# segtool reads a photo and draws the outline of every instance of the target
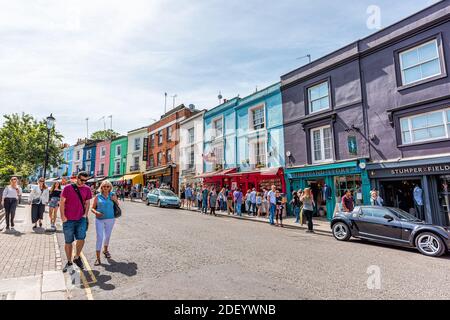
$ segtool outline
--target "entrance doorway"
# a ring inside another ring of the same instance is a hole
[[[438,193],[439,201],[442,213],[444,215],[445,221],[447,226],[450,226],[450,175],[440,176],[438,188]]]
[[[326,201],[323,196],[323,187],[325,184],[325,178],[317,178],[313,180],[307,180],[306,183],[306,187],[312,188],[311,189],[312,193],[315,204],[314,211],[314,216],[325,217],[327,216],[327,212]]]
[[[380,194],[384,201],[384,206],[396,207],[417,216],[414,203],[414,199],[413,192],[415,185],[421,186],[421,180],[397,180],[393,181],[382,181],[380,184]]]

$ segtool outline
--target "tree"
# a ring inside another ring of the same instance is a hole
[[[94,140],[110,140],[120,136],[120,134],[111,129],[107,129],[109,130],[102,130],[94,132],[91,136],[91,139]]]
[[[5,174],[9,174],[11,170],[15,170],[14,174],[27,178],[44,165],[46,152],[47,130],[45,119],[39,121],[29,114],[22,113],[21,115],[18,114],[4,115],[5,121],[3,125],[0,129],[0,168],[4,169],[9,168]],[[61,153],[61,148],[63,136],[54,129],[52,129],[49,147],[49,167],[57,167],[64,163]],[[0,174],[0,179],[2,173],[4,170]]]

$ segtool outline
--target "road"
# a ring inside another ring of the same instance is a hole
[[[95,267],[95,234],[93,216],[84,253],[90,266],[85,273],[89,287],[71,290],[71,299],[242,299],[450,299],[450,293],[448,289],[450,257],[432,258],[422,256],[414,250],[367,243],[358,240],[339,242],[327,235],[309,234],[302,230],[273,227],[266,224],[223,217],[206,216],[196,212],[148,207],[143,204],[126,202],[123,206],[123,215],[117,222],[113,233],[110,250],[112,258],[109,262],[103,259],[104,265]],[[368,283],[369,277],[377,276],[379,270],[380,277]],[[62,234],[58,233],[59,244],[63,244]]]

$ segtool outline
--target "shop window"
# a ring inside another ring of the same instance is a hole
[[[332,149],[332,141],[331,126],[324,126],[324,127],[312,129],[311,132],[311,145],[312,149],[311,152],[313,163],[318,163],[333,160]]]
[[[433,40],[426,43],[400,53],[399,56],[401,72],[402,82],[403,85],[407,85],[436,76],[440,75],[442,72],[437,40]]]
[[[308,88],[308,97],[309,113],[313,113],[330,108],[330,104],[329,85],[328,80],[318,85]]]
[[[344,195],[346,190],[351,190],[355,205],[363,205],[362,181],[360,175],[349,175],[347,176],[339,176],[335,177],[335,189],[336,203],[338,203],[340,207],[342,207],[341,200]]]
[[[450,109],[446,109],[422,114],[409,117],[400,118],[400,125],[402,141],[403,144],[407,144],[426,141],[430,141],[445,138],[450,138]]]

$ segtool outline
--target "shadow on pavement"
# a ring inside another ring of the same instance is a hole
[[[19,237],[25,234],[21,232],[16,230],[5,230],[3,233],[3,234],[17,236],[15,237]]]
[[[116,287],[112,284],[106,282],[112,281],[112,277],[108,275],[102,275],[99,271],[95,270],[91,270],[94,275],[97,281],[94,283],[90,283],[90,288],[97,287],[103,290],[110,291],[115,289]],[[88,280],[90,276],[88,272],[84,271],[83,270],[84,275]]]
[[[113,273],[121,273],[129,277],[135,276],[137,273],[137,268],[138,270],[137,264],[133,262],[129,263],[121,262],[117,262],[113,259],[107,259],[109,264],[110,265],[103,265],[106,271]]]

